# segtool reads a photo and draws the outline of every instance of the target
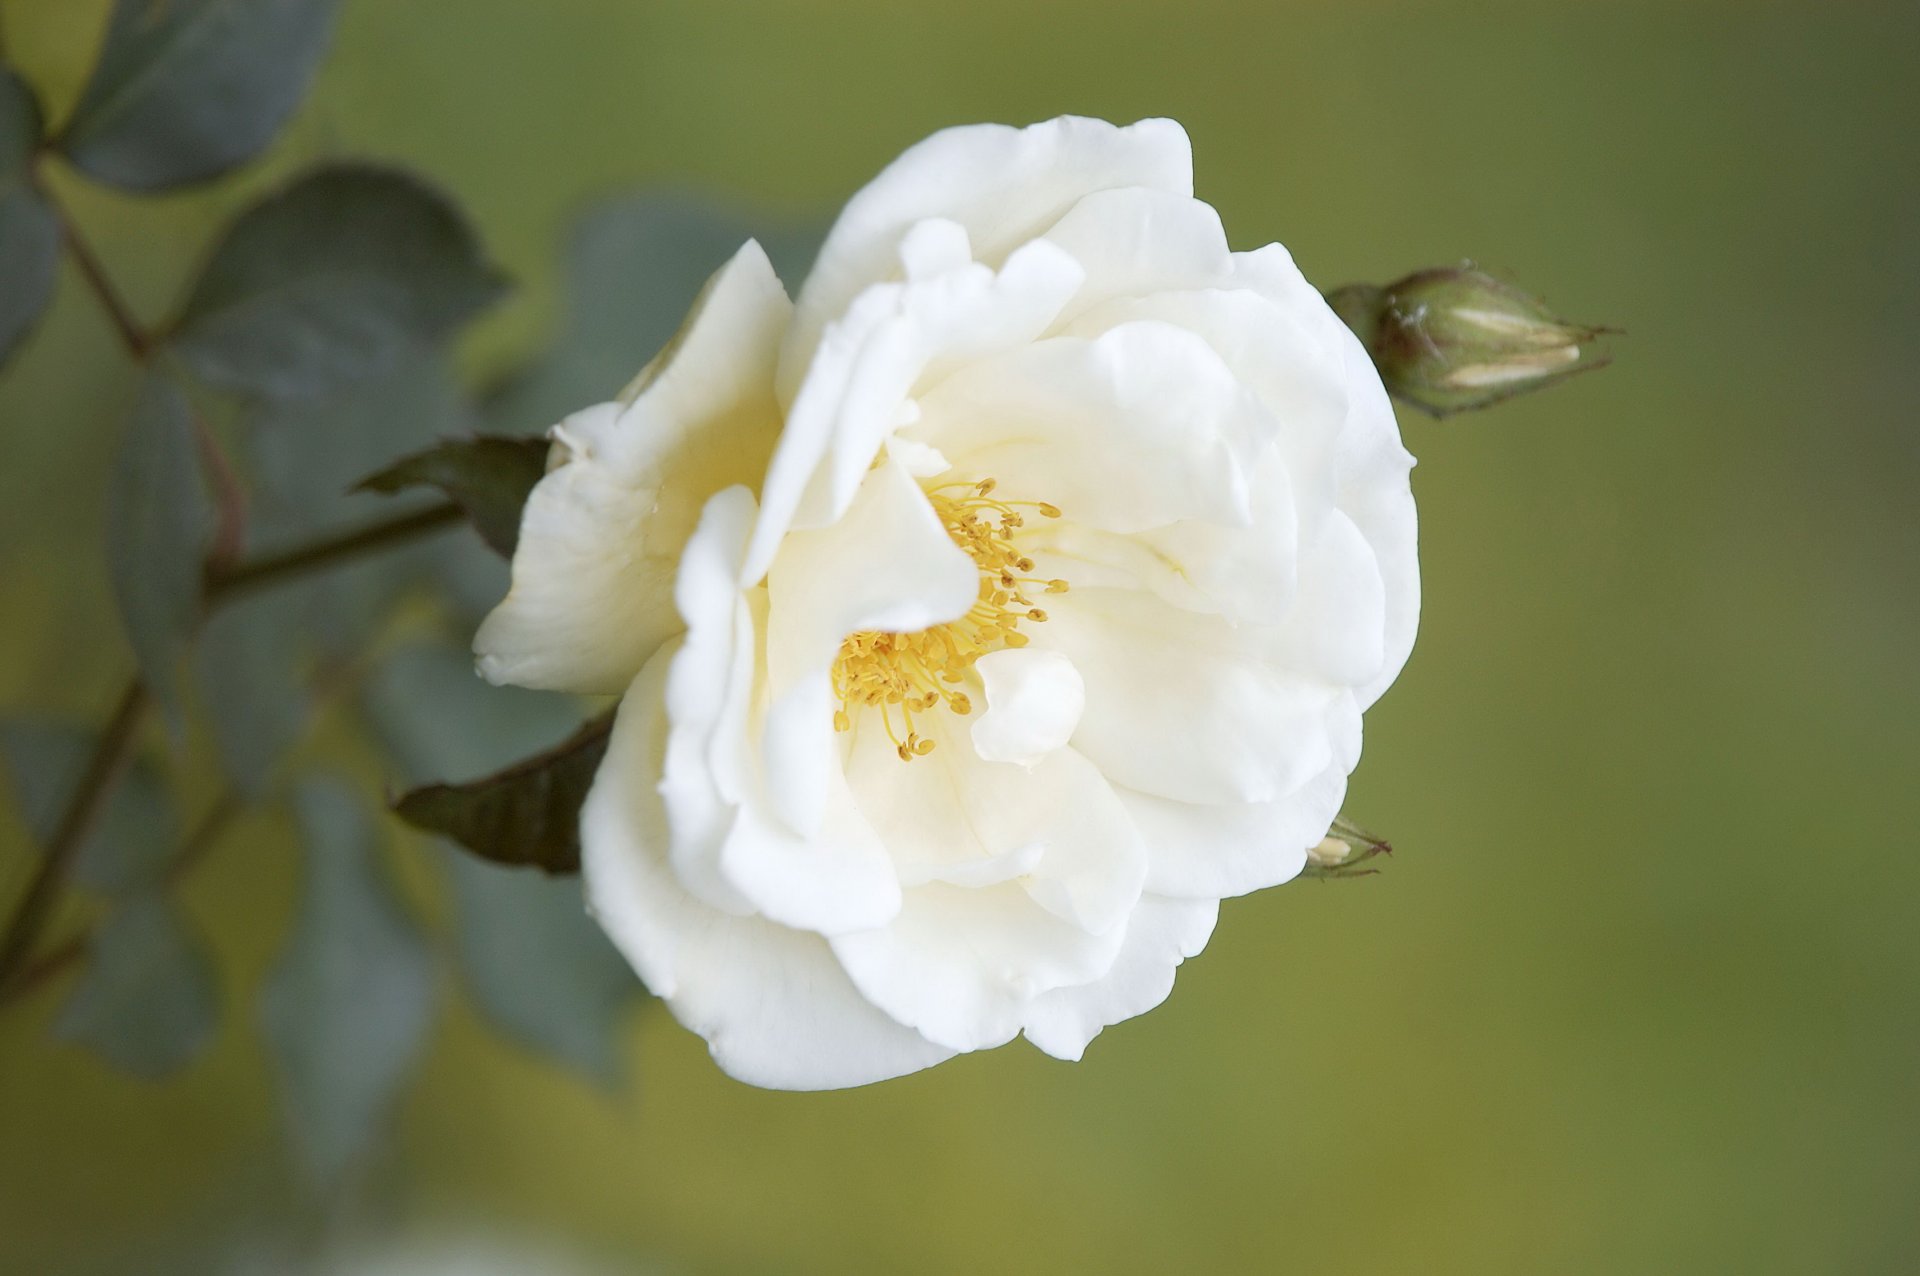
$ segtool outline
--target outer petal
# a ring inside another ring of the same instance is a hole
[[[1316,337],[1342,371],[1349,405],[1332,456],[1337,501],[1373,547],[1384,586],[1385,634],[1382,667],[1357,693],[1362,709],[1372,704],[1396,678],[1411,651],[1420,607],[1416,511],[1408,479],[1414,461],[1401,442],[1392,407],[1377,372],[1362,346],[1302,275],[1282,247],[1276,244],[1235,257],[1235,279],[1281,306]]]
[[[1204,202],[1180,194],[1148,188],[1127,188],[1093,193],[1080,201],[1047,232],[1045,239],[1067,250],[1085,268],[1087,280],[1064,314],[1064,321],[1113,300],[1223,283],[1231,273],[1232,259],[1217,211]]]
[[[911,147],[849,201],[829,234],[800,295],[795,325],[781,360],[782,395],[790,401],[814,355],[823,328],[850,308],[853,298],[870,285],[893,277],[898,246],[910,227],[926,218],[944,218],[965,228],[978,260],[996,265],[1017,246],[1040,235],[1088,193],[1124,187],[1148,187],[1187,196],[1192,194],[1191,148],[1184,130],[1172,120],[1150,119],[1122,128],[1094,118],[1063,117],[1022,129],[992,124],[946,129]]]
[[[911,1024],[930,1039],[959,1051],[1003,1045],[1021,1030],[1030,1000],[1051,989],[1091,982],[1112,968],[1126,932],[1120,925],[1099,936],[1090,935],[1038,906],[1017,884],[1009,883],[980,889],[933,883],[908,890],[900,917],[887,928],[832,938],[833,949],[861,992],[889,1014]]]
[[[1199,954],[1209,939],[1218,916],[1217,900],[1173,900],[1147,894],[1129,919],[1126,938],[1111,970],[1100,979],[1084,985],[1060,988],[1040,995],[1027,1007],[1024,1033],[1036,1046],[1058,1058],[1077,1062],[1092,1039],[1105,1027],[1139,1015],[1159,1005],[1172,991],[1176,969],[1184,959]]]
[[[1125,789],[1116,790],[1148,848],[1148,891],[1187,900],[1218,900],[1281,884],[1296,878],[1305,865],[1306,850],[1324,836],[1346,793],[1348,768],[1337,760],[1294,792],[1276,801],[1256,804],[1188,804]]]
[[[674,569],[706,497],[732,483],[757,481],[779,430],[779,410],[772,391],[775,354],[792,309],[761,248],[750,242],[710,281],[681,332],[636,384],[630,406],[607,404],[576,414],[555,428],[548,472],[526,502],[509,595],[485,621],[475,639],[479,669],[490,681],[585,693],[618,692],[679,624],[670,602]]]
[[[670,650],[657,654],[635,681],[622,705],[605,760],[582,811],[583,872],[590,906],[608,934],[679,1021],[705,1038],[719,1067],[743,1082],[780,1089],[825,1089],[865,1084],[929,1067],[954,1054],[892,1020],[859,995],[822,938],[756,918],[733,917],[710,909],[684,891],[665,861],[664,811],[654,787],[664,759],[663,689]]]

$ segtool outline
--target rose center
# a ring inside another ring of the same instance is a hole
[[[834,713],[835,730],[848,731],[859,706],[879,706],[883,725],[903,762],[932,751],[935,741],[917,735],[913,715],[945,707],[960,715],[971,713],[971,701],[963,689],[971,666],[988,651],[1026,646],[1030,637],[1018,629],[1023,621],[1046,622],[1048,614],[1031,600],[1030,593],[1066,593],[1068,581],[1033,578],[1034,562],[1017,548],[1025,521],[1022,508],[1056,519],[1062,511],[1046,502],[1005,502],[993,499],[996,481],[990,478],[974,483],[947,484],[926,493],[952,540],[972,558],[979,569],[979,592],[971,609],[959,619],[912,633],[861,631],[845,639],[832,668],[833,686],[841,707]],[[896,707],[902,722],[894,725]]]

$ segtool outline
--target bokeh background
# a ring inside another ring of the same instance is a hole
[[[275,1100],[250,1004],[293,908],[297,856],[284,820],[247,820],[184,896],[214,941],[228,1013],[209,1057],[165,1085],[139,1083],[48,1037],[52,995],[0,1015],[0,1271],[162,1270],[182,1245],[336,1226],[357,1240],[454,1236],[514,1271],[558,1270],[558,1252],[616,1271],[1912,1272],[1920,1262],[1920,674],[1920,434],[1913,422],[1920,335],[1920,155],[1911,78],[1920,14],[1911,4],[1625,0],[1610,4],[1144,0],[350,0],[312,99],[264,167],[196,193],[140,202],[54,179],[143,314],[162,313],[226,215],[306,162],[352,153],[405,163],[457,195],[519,287],[462,350],[466,374],[481,379],[548,339],[563,315],[559,260],[573,218],[594,199],[651,185],[705,192],[774,218],[814,224],[906,143],[956,121],[1172,114],[1193,134],[1199,185],[1242,248],[1280,237],[1326,286],[1471,257],[1543,293],[1566,315],[1627,328],[1614,369],[1443,425],[1404,414],[1422,520],[1426,616],[1412,665],[1373,714],[1350,810],[1399,847],[1385,873],[1359,882],[1301,883],[1227,904],[1216,937],[1161,1010],[1108,1032],[1076,1067],[1018,1045],[870,1089],[821,1095],[765,1094],[728,1081],[655,1005],[633,1014],[619,1085],[597,1089],[501,1042],[456,998],[441,1016],[378,1173],[344,1225],[286,1188]],[[103,477],[134,378],[92,302],[72,282],[0,389],[0,706],[97,715],[127,666],[99,561]],[[8,48],[58,111],[79,90],[108,6],[98,0],[0,0]],[[0,884],[24,880],[25,834],[2,814]],[[398,839],[401,872],[432,849]]]

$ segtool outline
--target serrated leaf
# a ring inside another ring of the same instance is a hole
[[[310,614],[309,597],[296,592],[282,592],[244,600],[212,617],[199,637],[195,662],[196,679],[223,771],[242,795],[255,800],[264,795],[279,761],[300,736],[307,723],[312,696],[307,683]]]
[[[296,794],[296,812],[306,852],[302,896],[291,942],[268,979],[261,998],[261,1023],[278,1069],[293,1143],[311,1176],[322,1185],[334,1182],[371,1148],[431,1025],[434,994],[429,948],[380,866],[375,831],[355,794],[336,781],[310,779]]]
[[[77,852],[73,870],[74,881],[88,890],[110,895],[126,895],[161,881],[180,836],[180,822],[174,797],[149,757],[137,756],[110,795],[101,816]],[[20,719],[0,723],[0,743],[21,821],[37,844],[44,845],[53,835],[64,808],[85,769],[95,743],[92,733],[74,724]]]
[[[218,176],[263,151],[301,100],[325,50],[337,0],[116,0],[97,65],[59,142],[74,165],[103,182],[129,190],[158,191]]]
[[[632,971],[586,913],[579,883],[491,865],[462,852],[449,852],[448,866],[456,907],[458,947],[465,984],[478,1010],[515,1042],[558,1059],[606,1085],[619,1079],[618,1014],[643,991]],[[397,651],[368,682],[367,710],[381,738],[411,776],[468,775],[499,765],[565,729],[576,713],[568,697],[489,685],[474,676],[470,654],[460,648],[415,646]]]
[[[542,437],[478,436],[447,440],[427,450],[405,457],[360,481],[355,490],[392,494],[423,486],[436,487],[460,505],[488,545],[510,559],[517,543],[521,512],[529,493],[544,475],[550,444]]]
[[[393,805],[397,815],[418,828],[450,838],[484,859],[507,866],[536,867],[553,874],[572,874],[579,870],[578,816],[607,744],[613,718],[610,713],[590,721],[560,744],[486,777],[462,783],[424,785],[401,796]]]
[[[144,378],[116,460],[108,491],[107,540],[109,574],[115,599],[144,681],[177,726],[179,718],[178,669],[201,615],[202,555],[214,522],[200,471],[193,424],[187,404],[174,384],[160,373],[150,373]]]
[[[4,363],[43,312],[51,296],[58,263],[60,236],[57,218],[35,185],[32,169],[33,156],[42,136],[42,116],[31,88],[8,67],[0,63],[0,282],[0,366]]]
[[[485,261],[475,234],[452,202],[424,182],[398,171],[362,165],[343,165],[319,169],[244,213],[219,245],[192,292],[171,341],[183,360],[210,383],[267,397],[296,397],[320,393],[388,371],[449,334],[500,295],[503,280]]]
[[[190,1063],[212,1039],[218,1016],[218,995],[213,965],[186,917],[169,899],[156,892],[132,899],[111,912],[92,940],[85,970],[61,1009],[54,1025],[55,1036],[84,1046],[113,1066],[148,1080],[159,1080]]]
[[[755,216],[686,194],[651,192],[607,201],[580,219],[571,234],[564,270],[566,310],[560,334],[543,358],[502,385],[484,406],[489,431],[513,434],[543,429],[584,406],[612,399],[677,332],[688,310],[710,276],[750,238],[758,238],[784,279],[797,284],[817,249],[821,228]]]

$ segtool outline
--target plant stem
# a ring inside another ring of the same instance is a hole
[[[133,755],[152,697],[137,675],[127,685],[5,930],[0,932],[0,1004],[22,994],[79,960],[87,950],[86,936],[75,937],[33,962],[32,953],[63,895],[78,851],[100,816]],[[448,502],[249,562],[238,562],[245,540],[246,496],[231,463],[203,418],[194,412],[195,441],[218,508],[219,521],[203,563],[203,615],[246,592],[387,548],[454,524],[464,516],[459,506]],[[134,315],[66,210],[48,195],[59,219],[66,251],[108,317],[131,359],[145,367],[164,353]],[[197,863],[241,806],[238,794],[226,791],[189,837],[168,871],[169,884]]]
[[[389,548],[456,524],[465,517],[459,505],[447,501],[276,554],[267,555],[223,571],[210,571],[206,588],[209,609],[224,603],[235,596],[273,585],[289,578]]]
[[[76,855],[104,809],[106,801],[131,758],[138,734],[151,701],[145,686],[136,679],[127,685],[49,842],[33,878],[0,939],[0,990],[6,989],[24,965],[59,900]]]
[[[134,361],[144,363],[152,352],[153,343],[134,316],[107,274],[100,260],[64,208],[47,191],[47,201],[57,215],[66,251],[107,314],[124,346]]]

